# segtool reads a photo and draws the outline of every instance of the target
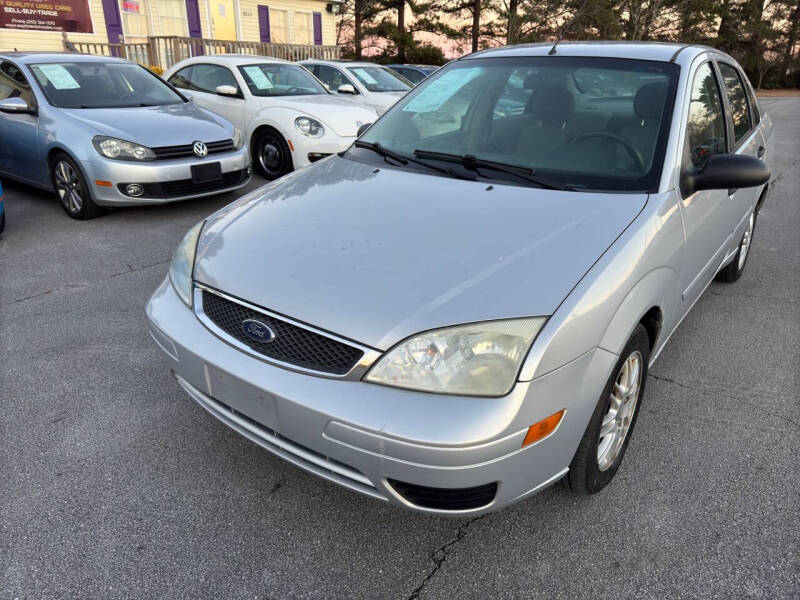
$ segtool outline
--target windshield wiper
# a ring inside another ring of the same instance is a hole
[[[535,171],[528,168],[482,159],[472,155],[462,155],[415,149],[414,154],[417,158],[454,162],[458,163],[470,170],[489,169],[513,175],[547,189],[560,190],[572,189],[556,181],[536,175]]]
[[[459,173],[451,168],[433,165],[414,158],[396,153],[382,146],[376,142],[368,142],[360,140],[356,140],[353,145],[359,148],[372,150],[385,158],[390,158],[403,165],[407,165],[409,162],[423,166],[429,169],[449,176],[455,178],[474,181],[478,178],[465,173]]]

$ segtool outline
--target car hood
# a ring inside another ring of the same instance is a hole
[[[375,106],[379,114],[382,114],[390,108],[408,92],[375,92],[370,94],[368,101],[370,104]]]
[[[223,209],[208,220],[198,245],[195,280],[268,309],[382,350],[416,332],[449,325],[501,318],[550,315],[591,266],[640,212],[648,195],[563,192],[524,187],[458,180],[393,168],[381,168],[334,156],[263,187]]]
[[[337,135],[344,137],[355,137],[358,129],[361,125],[374,122],[377,118],[375,111],[370,108],[362,106],[347,98],[326,94],[318,95],[282,97],[259,98],[260,103],[269,108],[277,106],[294,110],[319,120],[326,126],[330,127]]]
[[[60,109],[62,113],[75,120],[81,122],[98,134],[120,138],[150,147],[182,145],[200,141],[208,142],[228,139],[232,136],[233,127],[227,120],[204,109],[193,103],[181,103],[163,106],[131,108],[79,109]]]

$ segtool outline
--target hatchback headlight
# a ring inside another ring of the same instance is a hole
[[[135,143],[107,136],[95,136],[92,140],[95,149],[102,155],[110,159],[140,161],[145,161],[154,160],[156,157],[152,149]]]
[[[185,304],[191,308],[192,304],[192,277],[197,245],[205,221],[202,221],[190,229],[186,234],[176,249],[172,257],[169,269],[169,277],[173,287]]]
[[[521,365],[533,341],[547,318],[543,317],[491,321],[434,330],[416,335],[400,343],[382,357],[366,375],[365,381],[392,386],[437,393],[479,396],[503,396],[513,388]]]
[[[325,131],[323,125],[317,120],[307,117],[298,117],[295,121],[295,126],[300,132],[309,137],[318,138],[324,135]]]
[[[235,149],[237,150],[241,149],[244,143],[244,136],[242,132],[238,127],[234,127],[234,130],[231,139]]]

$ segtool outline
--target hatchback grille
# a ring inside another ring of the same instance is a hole
[[[417,485],[389,479],[389,484],[405,499],[412,504],[419,507],[442,510],[467,510],[483,507],[491,503],[497,493],[497,482],[469,488],[435,488]]]
[[[305,328],[255,310],[204,289],[202,293],[202,310],[206,317],[224,332],[263,356],[285,363],[306,369],[336,375],[345,375],[357,364],[363,355],[362,350]],[[258,342],[245,335],[242,328],[242,322],[248,319],[255,319],[269,326],[275,334],[275,338],[268,342]]]
[[[143,191],[137,198],[175,198],[212,192],[232,187],[244,182],[247,178],[247,170],[238,170],[222,174],[219,180],[200,183],[194,183],[192,179],[165,181],[154,183],[145,183],[139,184]],[[126,189],[130,182],[117,184],[122,193],[127,195]]]
[[[196,157],[192,144],[158,147],[152,148],[157,160],[166,159],[170,159],[186,157]],[[208,154],[231,151],[235,149],[232,139],[204,143],[207,148]]]

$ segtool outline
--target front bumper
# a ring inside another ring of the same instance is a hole
[[[283,369],[242,352],[213,335],[179,299],[166,279],[151,297],[147,309],[150,331],[173,375],[191,397],[218,419],[263,447],[306,470],[358,492],[421,512],[456,516],[480,514],[501,508],[532,494],[563,477],[616,359],[615,355],[597,348],[553,372],[528,382],[519,382],[508,396],[500,398],[471,398],[418,393],[355,381],[326,379]],[[471,488],[497,483],[496,495],[485,505],[464,510],[446,510],[421,506],[408,500],[391,485],[390,480],[434,488]],[[553,434],[537,443],[521,449],[528,426],[564,408],[566,416]]]
[[[110,160],[99,156],[94,160],[81,162],[82,167],[95,202],[99,205],[116,206],[159,204],[196,198],[229,192],[241,188],[250,181],[250,152],[245,146],[239,150],[210,154],[205,159],[185,158],[141,162]],[[172,185],[181,182],[192,181],[191,166],[211,163],[219,161],[223,178],[220,185],[199,184],[195,185]],[[147,191],[163,189],[163,193],[147,193],[139,198],[127,195],[119,188],[120,184],[132,184],[142,185]],[[97,185],[95,181],[110,182],[111,185]],[[229,177],[236,172],[241,172],[241,177]]]
[[[290,138],[292,149],[292,159],[294,168],[297,169],[307,166],[316,160],[312,155],[329,155],[344,151],[355,141],[356,137],[341,137],[326,129],[326,133],[321,139],[310,138],[299,133],[291,136]]]

